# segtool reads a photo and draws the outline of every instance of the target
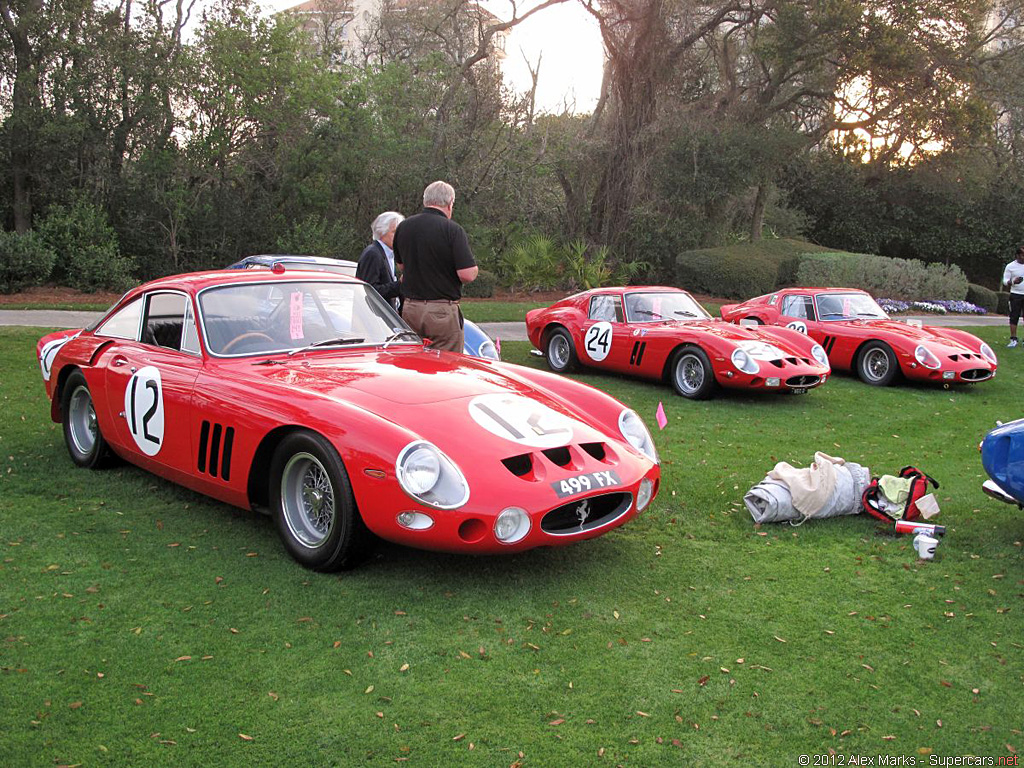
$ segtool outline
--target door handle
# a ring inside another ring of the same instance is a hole
[[[127,364],[127,359],[122,356],[118,355],[113,358],[111,363],[111,367],[121,367]]]

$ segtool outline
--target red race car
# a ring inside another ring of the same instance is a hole
[[[49,334],[39,341],[38,353],[53,420],[60,422],[74,464],[96,468],[113,454],[169,480],[228,503],[272,513],[287,551],[306,567],[326,571],[356,564],[374,535],[409,546],[441,551],[494,554],[569,543],[602,535],[645,510],[658,491],[661,468],[651,434],[637,414],[598,390],[545,372],[429,349],[375,291],[353,277],[279,269],[273,272],[221,271],[159,279],[130,291],[94,325],[84,330]]]
[[[760,329],[732,326],[711,317],[687,291],[665,287],[599,288],[571,296],[547,308],[528,311],[526,321],[530,342],[543,353],[551,370],[561,373],[572,369],[577,363],[658,380],[669,380],[678,394],[695,400],[711,397],[719,386],[738,388],[802,393],[825,382],[830,370],[824,349],[805,335],[784,328]]]
[[[737,304],[721,306],[722,318],[729,321],[784,326],[806,334],[825,347],[831,365],[836,369],[854,371],[866,383],[879,386],[889,385],[900,374],[910,379],[944,384],[974,383],[992,378],[997,370],[997,357],[989,345],[973,335],[957,329],[922,326],[918,323],[891,320],[868,293],[855,289],[833,288],[788,288]]]

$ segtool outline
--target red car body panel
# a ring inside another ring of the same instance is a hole
[[[847,294],[870,295],[858,289],[793,287],[781,290],[737,304],[723,305],[720,310],[723,319],[735,323],[745,320],[754,320],[767,325],[798,328],[823,346],[833,368],[850,371],[855,369],[859,355],[865,344],[874,341],[884,342],[894,351],[902,374],[909,379],[937,383],[974,383],[992,378],[997,371],[997,363],[981,353],[983,341],[964,330],[918,325],[891,319],[848,319],[824,320],[817,314],[813,317],[795,317],[784,314],[783,307],[789,297],[809,297],[817,308],[820,296]],[[941,361],[938,369],[927,368],[915,359],[915,348],[923,344]]]
[[[646,286],[596,289],[568,297],[546,308],[527,312],[526,321],[529,340],[538,350],[544,350],[550,332],[563,327],[571,336],[578,359],[584,365],[655,380],[665,379],[675,352],[686,346],[699,347],[708,355],[718,385],[733,388],[774,391],[765,386],[768,378],[780,378],[782,382],[778,389],[786,390],[786,379],[808,383],[790,384],[793,388],[806,389],[818,386],[827,380],[831,369],[812,358],[811,349],[814,344],[806,336],[784,328],[748,328],[725,323],[717,319],[670,320],[654,322],[611,322],[610,348],[605,359],[595,360],[586,351],[587,332],[600,321],[587,316],[594,296],[615,296],[626,305],[626,295],[667,292],[689,296],[687,292],[668,287]],[[776,362],[762,362],[757,373],[749,374],[736,369],[730,358],[739,342],[761,342],[778,348],[783,354]]]
[[[625,405],[589,386],[528,368],[426,349],[420,342],[312,349],[293,356],[281,353],[241,357],[211,355],[203,324],[198,355],[137,341],[97,336],[91,330],[58,332],[42,337],[37,348],[54,421],[60,421],[61,386],[71,372],[81,370],[90,389],[100,432],[118,456],[157,475],[227,503],[244,508],[266,508],[268,459],[281,436],[297,429],[313,430],[329,440],[342,458],[361,517],[372,532],[385,539],[419,548],[449,552],[506,553],[597,537],[635,517],[640,482],[649,479],[656,495],[660,477],[659,464],[627,443],[617,426]],[[403,448],[417,440],[430,441],[458,466],[469,486],[469,499],[457,509],[444,510],[422,503],[404,491],[397,479],[396,460]],[[296,280],[296,273],[224,271],[165,278],[132,290],[106,314],[104,320],[143,294],[165,291],[184,292],[196,317],[202,318],[198,293],[217,286]],[[508,402],[558,415],[563,433],[552,447],[537,447],[498,417],[481,427],[481,398],[490,403]],[[512,545],[499,542],[492,531],[497,515],[509,504],[525,509],[532,522],[529,534]],[[559,509],[571,516],[588,499],[593,510],[586,526],[552,532],[543,528],[544,515]],[[425,512],[435,523],[427,530],[413,530],[397,524],[402,511]],[[157,370],[159,395],[138,391],[137,371]],[[300,277],[321,282],[359,282],[347,277],[319,273]],[[154,443],[139,441],[149,419]]]

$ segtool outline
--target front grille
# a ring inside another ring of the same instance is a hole
[[[788,387],[796,388],[815,386],[820,382],[820,377],[816,375],[802,375],[789,378],[785,382]]]
[[[541,521],[541,530],[553,535],[569,535],[588,531],[613,521],[627,512],[632,504],[632,497],[630,493],[616,492],[574,500],[558,507],[546,514]]]
[[[987,380],[994,375],[993,371],[986,369],[970,369],[961,373],[961,379],[967,381],[975,382]]]

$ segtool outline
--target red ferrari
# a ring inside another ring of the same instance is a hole
[[[734,322],[783,326],[806,334],[823,346],[833,368],[854,371],[866,383],[879,386],[889,385],[900,374],[909,379],[943,384],[974,383],[992,378],[996,372],[998,359],[990,346],[972,334],[957,329],[933,327],[890,319],[869,294],[857,289],[831,288],[788,288],[737,304],[721,306],[723,319]]]
[[[670,382],[678,394],[695,400],[711,397],[719,386],[735,388],[802,393],[825,382],[830,370],[824,349],[805,335],[784,328],[760,329],[733,326],[712,318],[688,292],[676,288],[654,287],[595,289],[571,296],[546,308],[528,311],[526,321],[530,342],[543,353],[551,370],[562,373],[580,364]]]
[[[599,537],[645,510],[658,491],[661,469],[652,436],[636,412],[589,386],[531,369],[429,349],[377,293],[359,280],[339,275],[279,269],[274,272],[229,271],[188,274],[154,281],[130,291],[95,324],[84,330],[50,334],[39,341],[38,353],[53,420],[62,423],[67,448],[75,465],[97,468],[114,454],[164,478],[233,505],[272,513],[286,550],[303,565],[322,571],[358,563],[374,535],[423,549],[472,553],[505,553]]]

